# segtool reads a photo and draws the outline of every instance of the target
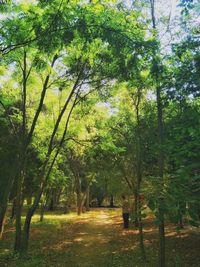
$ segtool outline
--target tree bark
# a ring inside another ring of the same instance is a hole
[[[7,207],[7,200],[4,204],[3,206],[1,203],[0,210],[0,238],[1,240],[2,236],[4,228],[5,218]]]
[[[16,198],[14,198],[12,206],[11,214],[10,218],[11,222],[13,222],[16,215]]]
[[[146,260],[146,254],[144,245],[143,226],[142,221],[142,217],[141,210],[142,206],[140,194],[142,179],[143,172],[142,171],[142,147],[141,132],[140,113],[141,93],[141,88],[138,87],[137,95],[135,104],[136,110],[137,130],[137,172],[136,170],[137,178],[137,184],[136,188],[137,194],[137,221],[139,229],[139,240],[141,253],[143,260]]]
[[[163,145],[163,125],[162,106],[161,95],[161,91],[159,86],[157,86],[157,106],[158,126],[159,146],[159,157],[158,161],[159,167],[159,176],[161,180],[162,182],[163,180],[164,160]],[[162,196],[157,200],[159,201],[158,205],[159,219],[159,267],[165,267],[165,231],[164,212],[163,208],[164,202],[164,200]]]
[[[89,205],[90,199],[90,188],[88,185],[86,193],[86,211],[89,211],[90,209]]]
[[[114,198],[112,194],[110,197],[110,205],[109,205],[112,209],[114,206]]]
[[[14,180],[14,174],[12,177],[12,175],[7,179],[6,184],[5,188],[3,185],[4,191],[3,189],[1,193],[0,206],[0,239],[2,238],[4,227],[6,213],[8,202],[9,197],[10,193]]]
[[[137,188],[134,192],[134,223],[135,227],[138,227],[139,226],[138,219],[138,193]]]
[[[81,215],[82,211],[82,201],[81,192],[77,192],[77,215]]]
[[[141,201],[139,196],[138,207],[138,223],[139,233],[139,237],[140,249],[143,260],[146,260],[146,255],[144,243],[144,239],[143,226],[142,219],[141,208],[142,206]]]
[[[21,243],[21,238],[22,224],[21,220],[22,202],[22,195],[21,188],[24,177],[23,178],[24,174],[23,171],[21,171],[18,179],[17,180],[17,184],[16,201],[16,221],[15,225],[16,229],[15,238],[14,250],[16,251],[20,251]]]

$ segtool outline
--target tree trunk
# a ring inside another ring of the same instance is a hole
[[[29,238],[30,228],[31,221],[33,214],[30,209],[26,216],[26,218],[23,229],[22,233],[21,244],[20,253],[22,254],[26,254],[26,253],[28,249]]]
[[[142,221],[141,206],[142,208],[140,197],[138,199],[138,221],[139,233],[139,237],[140,249],[143,260],[146,260],[146,255],[144,243],[143,225]]]
[[[43,222],[45,209],[45,202],[41,202],[40,215],[40,220],[38,221]]]
[[[159,208],[159,218],[160,216],[159,221],[159,267],[165,267],[165,230],[164,217],[164,213],[162,209],[163,208]]]
[[[15,176],[11,174],[12,175],[8,177],[6,181],[1,181],[4,183],[2,184],[1,182],[0,188],[2,188],[1,190],[0,207],[0,240],[1,238],[3,233],[5,218],[7,208],[9,197],[11,191]],[[15,163],[16,158],[15,159],[12,167],[14,170],[15,166],[16,162]]]
[[[89,205],[90,199],[90,188],[88,185],[86,195],[86,211],[89,211],[90,209]]]
[[[112,194],[110,197],[110,203],[109,207],[113,208],[114,206],[114,198]]]
[[[163,123],[161,95],[160,88],[161,87],[157,86],[157,106],[158,126],[159,146],[159,152],[158,156],[159,156],[158,160],[159,168],[159,176],[162,182],[163,182],[164,161],[163,144]],[[164,200],[162,196],[159,199],[159,204],[158,202],[159,208],[158,210],[159,214],[159,267],[165,267],[165,229],[164,216],[164,212],[163,210]]]
[[[54,199],[55,205],[54,203],[54,208],[57,208],[59,205],[62,192],[62,189],[61,188],[57,188],[56,190],[55,188],[55,192],[54,197],[55,195]]]
[[[46,180],[40,185],[40,188],[38,190],[33,203],[31,207],[29,208],[27,212],[25,221],[23,229],[21,241],[20,248],[20,252],[23,254],[27,252],[28,248],[29,236],[30,230],[30,226],[32,217],[34,214],[38,206],[42,195]]]
[[[13,201],[11,213],[10,220],[12,223],[14,220],[15,215],[16,217],[16,199],[15,197]]]
[[[136,189],[134,192],[134,223],[135,227],[138,227],[139,226],[138,219],[138,193]]]
[[[5,204],[0,206],[0,238],[1,240],[4,228],[5,217],[7,208],[7,201]]]
[[[16,251],[20,251],[21,245],[21,236],[22,226],[21,219],[22,201],[22,191],[21,193],[22,183],[24,178],[24,174],[22,170],[19,175],[19,177],[17,177],[17,184],[16,201],[16,222],[15,224],[16,228],[15,239],[14,250]]]
[[[46,209],[47,209],[48,204],[50,195],[50,191],[48,190],[47,189],[46,195],[46,199],[43,200],[45,201],[41,201],[40,214],[40,220],[38,221],[42,222],[44,218],[44,214]]]
[[[80,215],[81,215],[82,211],[82,201],[81,192],[77,192],[77,214]]]
[[[139,229],[139,240],[141,253],[143,260],[146,260],[146,256],[144,244],[143,230],[142,217],[141,210],[142,206],[140,194],[141,185],[143,172],[142,171],[142,147],[141,132],[140,113],[140,107],[141,93],[141,89],[142,88],[138,87],[136,103],[136,109],[137,129],[137,172],[136,170],[137,178],[136,194],[137,202],[137,222]]]
[[[21,202],[19,198],[19,196],[16,202],[16,226],[15,241],[14,250],[16,251],[20,251],[21,243],[21,207],[22,209],[21,204]]]

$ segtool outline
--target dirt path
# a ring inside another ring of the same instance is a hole
[[[88,213],[74,223],[70,231],[66,231],[65,226],[60,229],[59,234],[66,237],[66,239],[59,242],[48,249],[52,255],[51,250],[55,253],[56,249],[58,254],[64,251],[66,252],[66,256],[60,255],[58,264],[54,266],[85,267],[103,267],[120,266],[117,258],[122,251],[127,252],[134,248],[130,238],[127,238],[131,230],[122,230],[122,224],[119,210],[117,213],[106,209],[102,209],[95,212],[93,211]],[[137,266],[135,265],[128,265],[128,267]]]

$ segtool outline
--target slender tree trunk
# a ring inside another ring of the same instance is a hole
[[[30,229],[31,220],[33,215],[34,215],[35,211],[38,207],[42,194],[45,184],[45,182],[42,183],[38,191],[36,196],[32,205],[28,210],[27,212],[25,221],[22,233],[22,236],[20,250],[21,254],[25,254],[27,252],[28,248],[29,237]]]
[[[27,122],[26,114],[26,110],[27,88],[27,80],[29,76],[30,72],[30,70],[27,74],[27,55],[25,50],[24,49],[23,60],[23,67],[21,67],[22,71],[23,78],[22,79],[22,123],[19,141],[19,164],[18,169],[19,167],[18,175],[16,179],[17,190],[16,195],[16,230],[15,241],[14,250],[16,251],[20,251],[21,245],[21,233],[22,229],[21,216],[21,212],[23,204],[22,201],[22,187],[24,179],[25,170],[26,158],[26,148],[27,150],[26,141],[26,120]]]
[[[56,207],[59,206],[61,196],[62,192],[62,188],[61,188],[57,190],[56,201]]]
[[[154,63],[156,67],[157,73],[156,71],[155,75],[156,95],[157,109],[158,140],[159,147],[158,152],[158,159],[159,177],[161,181],[161,183],[163,182],[164,166],[164,161],[163,140],[163,110],[161,96],[161,88],[159,83],[158,63],[155,57],[154,59]],[[163,208],[164,200],[162,195],[161,195],[158,200],[159,226],[159,267],[165,267],[165,229],[164,212]],[[151,8],[152,26],[155,31],[153,36],[158,38],[156,33],[157,27],[156,27],[155,6],[155,0],[150,0]],[[155,51],[155,52],[159,53],[159,50]]]
[[[7,178],[2,181],[1,182],[0,186],[1,190],[0,199],[0,239],[1,239],[3,232],[5,219],[7,207],[11,190],[15,179],[16,174],[15,172],[17,164],[17,157],[15,157],[10,164],[10,169],[12,170]]]
[[[81,188],[81,183],[79,175],[76,177],[76,185],[77,201],[77,214],[80,215],[81,215],[82,211],[82,197],[81,193],[82,195]]]
[[[163,213],[162,208],[160,208],[159,211],[159,218],[160,216],[159,221],[159,266],[161,267],[165,267],[165,232],[164,215],[164,211]]]
[[[86,196],[86,211],[89,211],[90,209],[89,205],[90,199],[90,186],[87,187]]]
[[[82,206],[81,195],[79,191],[77,194],[77,214],[80,215],[81,215],[82,211]]]
[[[7,207],[7,203],[7,202],[3,204],[5,205],[1,205],[0,208],[0,240],[1,238],[3,233],[4,227],[5,218]]]
[[[135,190],[134,191],[134,223],[135,227],[138,227],[139,223],[138,222],[138,193],[137,189]]]
[[[140,198],[139,197],[138,206],[138,217],[139,237],[140,249],[143,260],[146,260],[146,255],[144,243],[144,239],[143,226],[142,219],[141,208],[142,206]]]
[[[137,178],[137,184],[136,188],[137,194],[137,213],[138,221],[137,221],[139,229],[139,240],[141,253],[143,260],[146,260],[146,254],[144,245],[144,241],[143,228],[141,212],[142,205],[140,196],[140,192],[142,180],[142,147],[141,132],[140,113],[141,92],[141,88],[138,88],[136,101],[135,104],[136,109],[137,129],[137,172],[136,170]]]
[[[45,203],[43,202],[41,203],[40,214],[40,220],[38,221],[43,222],[45,209]]]
[[[7,180],[6,182],[6,186],[4,186],[1,187],[5,189],[1,191],[0,208],[0,238],[1,240],[2,236],[4,228],[5,219],[7,207],[10,193],[14,180],[14,176],[11,175]]]
[[[13,222],[16,215],[16,198],[13,199],[11,214],[10,219],[11,222]]]
[[[110,197],[110,205],[109,205],[112,209],[114,206],[114,198],[112,194]]]
[[[159,143],[159,157],[158,161],[159,165],[159,176],[162,182],[163,180],[164,161],[163,144],[163,123],[161,94],[161,90],[159,86],[157,86],[157,105],[158,123]],[[165,229],[164,212],[163,208],[164,204],[164,200],[162,196],[159,199],[159,204],[158,202],[159,208],[158,206],[159,218],[159,267],[165,267]]]
[[[22,195],[21,188],[23,180],[24,173],[21,171],[19,176],[17,180],[17,184],[16,201],[16,222],[15,224],[16,228],[15,239],[14,250],[16,251],[20,251],[21,243],[21,238],[22,224],[21,220],[22,202]]]
[[[47,208],[49,201],[50,196],[50,192],[51,191],[47,190],[45,199],[43,200],[45,201],[41,201],[40,214],[40,220],[38,221],[42,222],[44,218],[44,215],[45,211]]]

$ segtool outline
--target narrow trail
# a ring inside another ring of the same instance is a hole
[[[78,267],[104,267],[119,266],[117,262],[117,257],[120,252],[127,252],[133,249],[137,245],[137,241],[132,239],[129,232],[134,230],[123,230],[121,218],[119,211],[117,216],[108,210],[104,209],[97,211],[95,215],[94,212],[88,212],[84,217],[84,215],[72,225],[70,231],[63,226],[59,231],[60,241],[48,248],[50,258],[56,250],[56,254],[60,254],[59,263],[55,263],[55,266]],[[129,266],[127,267],[134,267],[135,265]],[[55,256],[50,260],[53,261]]]

